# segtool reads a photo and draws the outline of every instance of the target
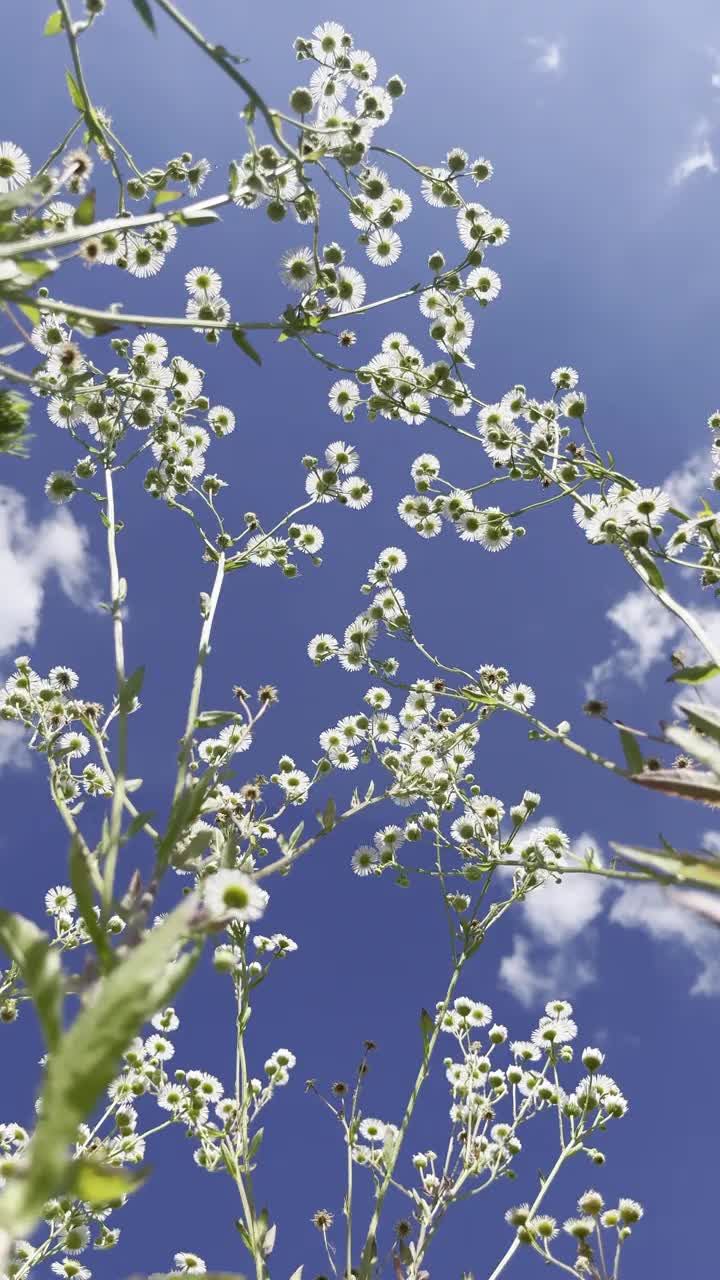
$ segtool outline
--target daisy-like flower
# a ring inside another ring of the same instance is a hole
[[[483,157],[479,157],[473,161],[470,167],[470,174],[474,182],[479,185],[491,178],[494,171],[494,167],[490,161]]]
[[[198,1255],[188,1252],[182,1251],[175,1253],[173,1261],[174,1263],[174,1269],[182,1274],[197,1275],[205,1273],[207,1268],[204,1260]]]
[[[215,406],[208,412],[208,421],[214,433],[220,437],[228,435],[234,430],[236,422],[234,413],[228,408],[224,406]]]
[[[359,876],[367,876],[373,874],[377,869],[379,862],[379,857],[377,851],[371,846],[362,846],[355,851],[352,857],[351,862],[352,869],[355,874]]]
[[[552,384],[559,390],[572,391],[576,386],[579,379],[579,375],[577,371],[571,367],[567,367],[561,366],[552,371],[550,376]]]
[[[383,230],[375,229],[369,233],[366,251],[369,258],[372,263],[379,266],[391,265],[397,261],[402,249],[402,242],[400,236],[393,229]]]
[[[330,659],[338,651],[338,640],[333,636],[326,633],[322,633],[315,636],[310,642],[308,646],[308,655],[313,662],[321,663]]]
[[[330,389],[328,400],[329,406],[332,412],[341,415],[351,414],[361,398],[359,388],[351,379],[341,379],[334,383]]]
[[[503,700],[509,704],[526,710],[531,708],[534,704],[535,700],[535,694],[531,687],[526,684],[518,683],[511,683],[506,686],[502,693]]]
[[[77,687],[79,678],[76,672],[69,667],[61,666],[56,666],[50,670],[48,678],[53,685],[64,692],[69,691]]]
[[[222,293],[222,279],[220,275],[215,269],[208,267],[194,267],[185,275],[185,285],[191,296],[197,299],[216,298]]]
[[[31,164],[29,158],[21,148],[11,141],[0,142],[0,192],[7,192],[15,190],[29,182],[31,175]]]
[[[132,345],[133,355],[142,355],[152,365],[162,365],[167,358],[168,352],[167,343],[163,337],[154,333],[146,332],[135,338]]]
[[[205,906],[211,916],[246,922],[257,920],[263,915],[268,901],[269,894],[257,885],[251,878],[242,872],[228,869],[224,869],[216,872],[205,881],[203,887],[203,895]]]
[[[70,913],[74,911],[76,907],[76,898],[72,889],[67,886],[61,885],[48,890],[45,896],[45,904],[46,910],[50,915],[55,916],[64,913]]]
[[[315,280],[315,267],[312,253],[309,248],[303,247],[287,251],[281,259],[281,275],[284,282],[293,288],[304,291],[311,287]]]
[[[88,754],[90,747],[89,739],[83,734],[74,730],[66,733],[60,738],[59,747],[60,751],[64,753],[67,759],[72,759],[82,757]]]
[[[155,276],[161,269],[165,260],[165,255],[148,242],[143,240],[134,240],[128,245],[127,256],[127,269],[130,274],[138,278],[145,278]]]
[[[662,519],[670,507],[670,497],[659,488],[639,488],[629,494],[622,503],[622,511],[626,519],[629,514],[634,521],[639,518],[652,524]]]
[[[60,1261],[56,1261],[51,1264],[51,1269],[53,1273],[68,1280],[91,1280],[91,1271],[74,1258],[69,1257],[65,1257]]]
[[[360,306],[365,298],[366,290],[366,283],[362,275],[355,269],[351,267],[341,267],[337,273],[336,295],[328,300],[330,306],[341,313],[346,313]]]
[[[479,267],[471,271],[468,275],[466,283],[468,289],[473,290],[481,301],[489,302],[497,297],[501,288],[501,279],[497,272],[485,267]]]
[[[378,1119],[372,1118],[365,1118],[360,1125],[360,1134],[367,1140],[373,1142],[378,1142],[383,1141],[386,1131],[386,1127],[385,1123]]]

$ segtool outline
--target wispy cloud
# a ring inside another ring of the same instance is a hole
[[[665,609],[643,586],[628,592],[611,606],[605,615],[615,628],[611,652],[607,657],[593,666],[585,684],[586,697],[593,697],[604,694],[613,681],[620,677],[642,685],[654,663],[668,659],[673,648],[681,642],[688,661],[705,661],[704,651],[688,634],[682,623]],[[709,488],[710,469],[707,454],[698,451],[665,479],[661,487],[670,497],[673,505],[689,513],[697,509],[703,492]],[[694,610],[710,633],[720,635],[720,617],[715,609],[705,607]]]
[[[0,657],[15,652],[18,646],[33,644],[37,634],[48,575],[56,572],[63,593],[77,604],[87,604],[90,572],[86,534],[66,508],[59,509],[34,526],[28,516],[25,500],[20,493],[10,487],[0,487],[0,580],[3,585],[3,607],[0,613]]]
[[[564,57],[563,48],[560,42],[549,40],[543,37],[527,37],[527,44],[537,52],[533,64],[535,69],[544,73],[557,74],[564,68]]]
[[[690,995],[720,995],[720,956],[717,928],[686,909],[678,898],[656,885],[624,885],[598,876],[575,874],[566,875],[559,884],[549,881],[528,895],[521,906],[522,929],[513,936],[511,951],[501,959],[499,974],[500,983],[527,1007],[541,999],[569,996],[596,980],[602,944],[597,926],[602,918],[615,926],[641,930],[665,947],[675,945],[689,952],[698,970],[690,988]],[[590,846],[597,854],[597,842],[587,832],[573,842],[572,853],[582,855]],[[558,825],[552,817],[525,830],[528,840],[539,827]]]
[[[718,166],[712,143],[712,131],[710,123],[707,118],[701,117],[695,124],[682,154],[671,171],[670,182],[672,186],[680,186],[697,173],[705,171],[710,174],[717,174]]]

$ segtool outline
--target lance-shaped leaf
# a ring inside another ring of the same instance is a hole
[[[240,326],[234,325],[231,331],[233,339],[237,346],[259,366],[263,363],[259,354],[248,339],[244,330]]]
[[[677,890],[671,891],[670,895],[677,904],[699,916],[710,923],[720,927],[720,895],[701,890]]]
[[[132,0],[133,6],[140,17],[147,27],[154,33],[156,33],[156,27],[153,13],[150,5],[149,0]]]
[[[615,853],[633,863],[643,867],[666,879],[674,879],[690,884],[700,885],[720,891],[720,859],[711,859],[701,854],[678,851],[655,850],[615,843],[610,844]]]
[[[666,728],[665,735],[668,740],[678,746],[708,768],[720,779],[720,746],[699,733],[693,729],[688,729],[678,726],[672,725]]]
[[[710,705],[694,702],[695,703],[679,704],[680,709],[694,728],[720,742],[720,709]]]
[[[0,1198],[0,1229],[15,1235],[29,1233],[47,1200],[63,1192],[71,1182],[72,1166],[69,1151],[80,1123],[87,1119],[118,1070],[122,1054],[149,1016],[166,1004],[188,975],[199,954],[199,945],[177,957],[187,935],[198,902],[192,894],[159,926],[151,931],[106,978],[49,1057],[41,1098],[40,1116],[19,1175],[8,1180]]]
[[[49,1051],[54,1049],[61,1036],[62,1028],[63,976],[58,953],[51,947],[49,937],[32,922],[22,916],[3,910],[0,913],[0,944],[7,952],[17,967],[34,1003]]]
[[[82,1159],[73,1161],[71,1172],[72,1176],[70,1186],[71,1194],[96,1208],[107,1207],[138,1189],[148,1177],[148,1169],[139,1169],[129,1170],[99,1163],[92,1159]]]
[[[698,684],[720,675],[720,667],[714,663],[708,663],[706,664],[682,668],[674,672],[668,679],[669,682],[678,682],[692,684]]]
[[[650,771],[637,775],[633,775],[630,780],[648,789],[703,802],[713,806],[720,806],[720,783],[713,773],[685,768]]]
[[[640,774],[643,769],[643,757],[634,735],[625,728],[619,728],[619,735],[622,748],[629,771],[634,774]]]

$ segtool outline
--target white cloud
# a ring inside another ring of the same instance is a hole
[[[562,46],[558,41],[551,41],[541,37],[528,37],[527,44],[538,52],[533,64],[536,70],[546,73],[555,74],[559,73],[564,65],[564,60]]]
[[[696,173],[704,171],[711,174],[718,173],[718,167],[712,144],[711,129],[710,122],[702,116],[695,124],[683,153],[671,171],[670,182],[672,186],[680,186]]]
[[[668,612],[643,586],[630,591],[608,610],[606,616],[617,629],[610,655],[593,667],[585,684],[586,697],[599,696],[615,678],[621,677],[642,685],[652,665],[668,658],[673,648],[681,643],[687,663],[707,660],[705,652],[676,617]],[[661,487],[670,497],[673,505],[690,514],[698,508],[700,498],[709,485],[709,466],[707,454],[697,451],[680,467],[667,476]],[[707,631],[716,638],[720,638],[720,618],[716,609],[701,607],[693,610]]]
[[[586,682],[585,689],[587,698],[597,696],[612,680],[620,676],[642,684],[651,666],[664,657],[668,657],[674,641],[683,629],[679,621],[645,589],[641,587],[628,593],[609,609],[606,616],[620,632],[622,638],[615,640],[612,653],[604,660],[594,665]]]
[[[689,990],[691,995],[720,995],[720,952],[717,929],[681,905],[680,901],[659,886],[651,885],[634,885],[623,889],[610,910],[609,918],[611,922],[627,927],[639,928],[649,934],[651,938],[662,943],[677,942],[689,949],[700,964],[700,971]]]
[[[707,451],[697,451],[683,465],[666,477],[662,487],[669,496],[673,505],[689,514],[699,505],[699,500],[703,493],[710,488],[710,460]]]
[[[12,488],[0,486],[0,580],[3,586],[3,607],[0,613],[0,657],[15,652],[19,646],[31,645],[36,639],[45,592],[46,580],[51,573],[56,573],[63,591],[75,604],[87,605],[89,596],[89,565],[86,534],[65,508],[57,510],[35,526],[30,522],[24,497]]]
[[[30,757],[26,744],[27,733],[21,725],[10,722],[0,722],[0,771],[6,768],[26,769],[30,767]]]
[[[594,981],[596,974],[591,964],[584,960],[574,961],[570,972],[565,953],[561,950],[554,952],[533,945],[532,941],[524,935],[516,934],[513,938],[513,950],[500,961],[499,980],[526,1008],[554,998],[563,999]]]
[[[575,873],[565,876],[560,884],[550,881],[530,893],[517,910],[523,928],[513,936],[512,949],[500,962],[499,981],[526,1007],[545,999],[568,997],[596,980],[602,945],[597,926],[601,919],[617,926],[643,930],[654,941],[679,945],[690,953],[700,968],[689,991],[693,995],[720,995],[720,951],[717,928],[686,908],[681,897],[655,885],[627,885],[604,877]],[[598,853],[596,840],[585,832],[571,844],[572,855],[581,857],[590,846]],[[559,825],[551,817],[524,829],[524,840],[531,840],[541,827]]]

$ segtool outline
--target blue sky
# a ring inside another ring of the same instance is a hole
[[[283,0],[245,12],[216,0],[188,0],[186,11],[213,37],[249,57],[248,76],[279,106],[301,77],[290,44],[323,18],[336,17],[409,88],[382,140],[422,163],[438,164],[453,144],[488,156],[496,166],[486,203],[511,223],[511,240],[493,259],[504,280],[501,297],[479,317],[473,350],[479,394],[492,401],[518,380],[541,395],[550,369],[567,362],[580,370],[595,436],[627,473],[650,485],[682,470],[706,442],[705,420],[720,400],[715,344],[720,254],[716,235],[720,157],[720,15],[710,2],[629,7],[620,3],[430,3],[295,5]],[[250,769],[268,772],[283,749],[302,763],[316,753],[318,732],[357,706],[357,678],[309,665],[304,648],[316,630],[340,631],[363,604],[357,588],[378,550],[392,542],[411,556],[404,587],[426,642],[462,667],[500,661],[537,690],[539,713],[552,724],[566,717],[590,740],[611,744],[580,712],[592,670],[605,662],[602,687],[614,713],[631,723],[651,722],[669,709],[662,659],[678,640],[668,633],[656,653],[657,621],[648,614],[642,645],[629,643],[621,624],[634,616],[630,571],[608,549],[587,546],[564,508],[534,513],[526,540],[493,558],[449,535],[421,543],[395,515],[415,454],[438,451],[458,480],[486,478],[484,458],[437,429],[358,421],[342,429],[327,408],[328,375],[291,346],[259,340],[264,363],[259,371],[225,340],[216,351],[189,334],[173,347],[205,367],[210,397],[235,409],[239,429],[216,449],[214,465],[231,483],[225,507],[281,515],[302,489],[300,458],[344,434],[357,444],[376,498],[367,512],[328,511],[324,565],[292,583],[259,571],[231,579],[208,674],[206,706],[226,704],[232,684],[276,683],[282,699],[259,737]],[[628,1118],[608,1138],[605,1170],[572,1169],[549,1207],[563,1218],[586,1185],[642,1199],[647,1209],[627,1266],[636,1275],[704,1274],[707,1263],[705,1225],[714,1211],[713,1100],[720,965],[715,937],[653,895],[632,898],[592,886],[566,905],[539,899],[481,949],[464,985],[519,1036],[526,1035],[549,994],[574,995],[584,1042],[600,1042],[632,1105]],[[377,1115],[396,1120],[417,1066],[419,1009],[441,997],[447,961],[441,906],[425,884],[403,892],[386,879],[359,881],[350,874],[349,855],[375,828],[338,832],[272,893],[271,926],[294,936],[300,949],[262,990],[254,1022],[257,1061],[283,1042],[299,1056],[296,1078],[269,1112],[259,1184],[280,1224],[273,1273],[282,1277],[304,1260],[307,1278],[325,1269],[310,1214],[321,1205],[338,1211],[343,1152],[326,1112],[301,1090],[306,1076],[325,1082],[350,1074],[365,1036],[380,1044],[366,1095]],[[49,469],[71,464],[70,447],[39,410],[30,461],[5,460],[2,483],[12,489],[0,506],[0,569],[9,588],[0,629],[0,664],[29,651],[38,670],[66,660],[81,673],[85,694],[109,701],[112,679],[109,627],[91,603],[103,592],[103,533],[76,502],[71,517],[48,509],[41,486]],[[83,55],[91,87],[142,168],[188,148],[218,166],[205,190],[221,190],[227,161],[244,151],[237,93],[196,50],[163,23],[156,43],[124,0],[111,0]],[[165,804],[190,674],[198,592],[208,585],[190,528],[144,496],[139,478],[126,478],[117,498],[130,530],[121,549],[129,589],[128,661],[147,665],[143,720],[132,723],[132,773],[145,779],[148,808]],[[577,841],[656,841],[658,830],[684,847],[696,846],[712,816],[638,792],[553,747],[527,742],[518,724],[493,724],[481,742],[482,787],[511,803],[527,786],[543,794],[543,809]],[[231,1186],[200,1173],[180,1137],[161,1135],[151,1182],[123,1214],[125,1230],[117,1252],[91,1262],[98,1277],[167,1270],[175,1249],[196,1249],[216,1268],[244,1270]],[[203,260],[219,267],[235,312],[269,319],[285,304],[276,262],[303,235],[235,210],[217,227],[188,233],[157,281],[132,282],[70,266],[56,286],[67,297],[169,313],[184,307],[183,271]],[[4,131],[40,162],[71,120],[64,82],[65,48],[39,35],[48,7],[11,0],[4,25]],[[21,768],[10,749],[2,769],[4,904],[37,915],[40,885],[64,879],[65,839],[46,800],[41,767]],[[503,1209],[529,1195],[555,1135],[536,1124],[519,1181],[451,1217],[435,1258],[436,1273],[484,1275],[504,1247]],[[182,997],[179,1058],[226,1074],[233,1033],[231,1001],[222,982],[204,969]],[[416,281],[430,249],[453,246],[451,220],[417,202],[400,262],[388,272],[367,272],[373,297]],[[25,1065],[39,1051],[28,1019],[6,1031],[4,1119],[30,1120],[34,1082]],[[424,333],[412,302],[358,324],[358,359],[370,357],[389,328]],[[411,1147],[438,1146],[446,1121],[442,1081],[430,1086]],[[540,1264],[521,1257],[513,1273],[529,1277]]]

